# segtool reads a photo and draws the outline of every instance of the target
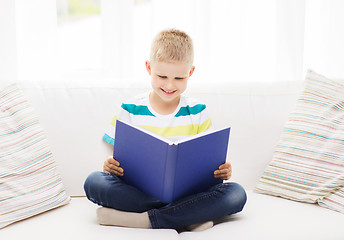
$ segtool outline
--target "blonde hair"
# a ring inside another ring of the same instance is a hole
[[[153,41],[151,46],[150,59],[151,62],[180,62],[189,63],[191,66],[193,63],[194,53],[192,40],[189,35],[182,31],[175,29],[170,29],[159,32]]]

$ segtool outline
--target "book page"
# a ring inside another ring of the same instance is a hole
[[[208,135],[224,130],[228,128],[231,128],[229,127],[225,127],[225,128],[214,130],[207,131],[209,130],[207,130],[198,134],[192,136],[186,137],[186,138],[176,142],[174,142],[171,144],[177,145],[181,143],[182,143],[193,140],[194,139],[204,136]]]
[[[181,141],[172,141],[156,133],[143,128],[138,126],[133,125],[129,123],[119,120],[116,121],[121,121],[121,122],[126,124],[136,129],[152,136],[171,145],[176,145],[201,137],[207,135],[224,130],[225,129],[229,128],[230,127],[221,128],[223,129],[211,130],[207,130],[201,133],[192,136],[184,137],[186,138],[179,140]]]

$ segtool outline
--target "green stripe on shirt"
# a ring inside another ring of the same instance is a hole
[[[154,116],[149,110],[147,106],[131,104],[122,104],[121,107],[125,110],[131,114],[135,115],[139,115]]]
[[[176,117],[192,115],[194,115],[198,114],[203,111],[206,107],[206,105],[202,104],[198,104],[192,107],[189,106],[183,107],[182,106],[175,116]]]

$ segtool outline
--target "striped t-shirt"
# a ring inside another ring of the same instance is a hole
[[[145,93],[129,100],[122,104],[120,110],[116,116],[115,116],[103,137],[105,141],[113,145],[114,141],[116,121],[118,119],[136,126],[141,127],[158,134],[172,141],[178,141],[184,138],[201,133],[211,128],[212,123],[207,110],[206,105],[194,99],[181,95],[179,104],[174,113],[167,115],[162,115],[154,111],[149,102],[149,93]]]

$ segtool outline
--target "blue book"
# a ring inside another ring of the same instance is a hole
[[[171,142],[156,134],[121,121],[117,120],[115,133],[114,156],[124,170],[123,180],[127,183],[163,202],[169,203],[188,195],[198,193],[206,190],[210,187],[222,182],[224,182],[220,179],[214,178],[214,172],[220,165],[225,163],[226,160],[230,129],[228,128],[208,133],[195,135],[194,137],[175,143]]]

